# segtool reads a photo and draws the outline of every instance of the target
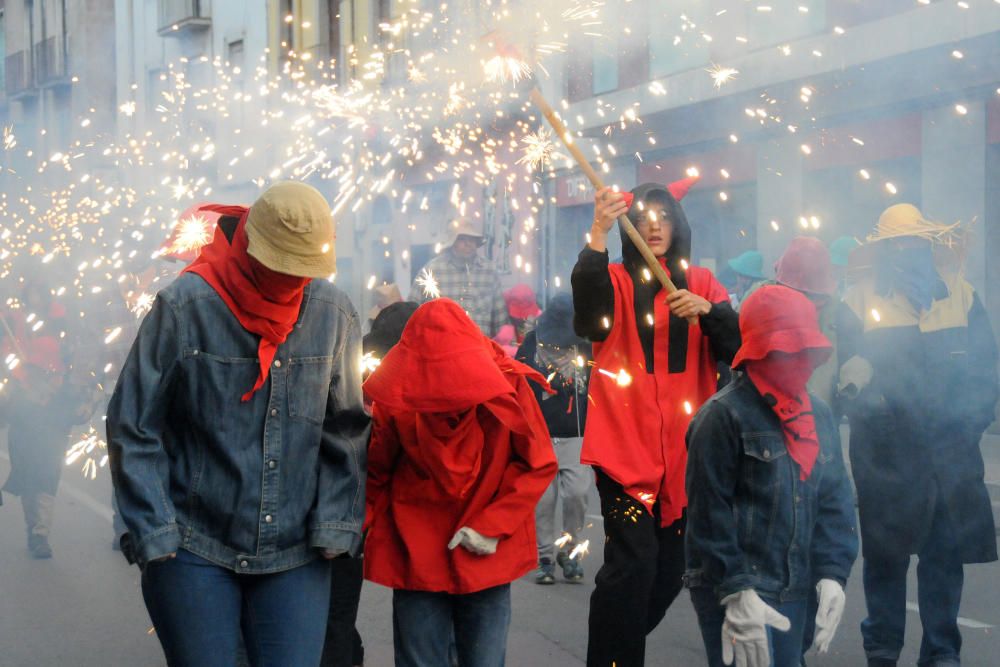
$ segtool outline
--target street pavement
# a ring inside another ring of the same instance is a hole
[[[76,468],[67,468],[60,488],[52,544],[56,556],[50,561],[33,561],[27,555],[19,500],[6,494],[0,512],[0,667],[161,667],[165,663],[141,599],[137,570],[111,549],[110,492],[107,470],[100,470],[97,480],[85,480]],[[586,649],[587,610],[593,575],[601,564],[602,533],[596,496],[592,494],[586,538],[591,540],[592,552],[585,560],[586,581],[582,584],[535,585],[529,575],[513,584],[513,617],[508,645],[508,666],[582,666]],[[1000,604],[1000,564],[968,566],[962,607],[963,665],[977,667],[1000,666]],[[682,593],[659,627],[651,634],[647,646],[648,666],[691,667],[703,665],[703,649],[693,610],[686,593]],[[392,665],[391,595],[388,589],[365,583],[358,623],[366,647],[368,667]],[[858,628],[864,613],[859,560],[848,586],[848,601],[844,619],[829,655],[808,657],[810,667],[857,667],[865,664]],[[907,618],[907,643],[900,665],[915,665],[921,629],[914,604]],[[1000,487],[1000,438],[994,437],[984,444],[988,480]],[[5,479],[9,466],[4,445],[0,445],[0,479]],[[916,600],[912,568],[908,600]]]

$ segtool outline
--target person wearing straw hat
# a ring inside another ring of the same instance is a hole
[[[115,493],[128,532],[122,537],[123,554],[142,568],[142,593],[169,666],[206,667],[234,664],[242,636],[252,664],[303,667],[320,664],[330,593],[330,559],[358,552],[361,544],[366,448],[371,420],[363,408],[360,377],[361,339],[358,316],[346,296],[325,279],[336,271],[335,229],[329,205],[318,191],[303,183],[283,182],[270,186],[251,207],[204,204],[202,208],[221,213],[214,239],[172,284],[161,290],[142,324],[121,373],[107,412],[107,441]]]
[[[843,458],[838,425],[827,405],[806,390],[809,375],[832,355],[832,347],[819,328],[815,307],[804,294],[781,285],[766,285],[749,295],[739,316],[742,345],[732,364],[738,371],[733,382],[710,399],[697,414],[686,435],[689,452],[687,472],[688,506],[686,582],[698,616],[710,667],[735,664],[739,667],[798,667],[802,657],[803,636],[810,611],[808,603],[813,589],[817,595],[815,647],[826,653],[844,612],[845,585],[859,549],[852,493]]]
[[[588,245],[581,251],[572,274],[575,333],[593,342],[595,364],[588,387],[589,405],[580,462],[594,467],[605,532],[604,563],[597,574],[590,604],[587,664],[591,667],[634,667],[644,664],[646,636],[658,625],[683,586],[685,509],[684,470],[687,454],[683,438],[692,415],[717,388],[717,361],[729,363],[739,346],[738,317],[730,306],[725,289],[708,269],[690,264],[691,230],[679,201],[695,181],[694,177],[666,185],[646,183],[625,194],[606,188],[595,193],[595,218]],[[678,290],[667,295],[648,269],[634,243],[622,232],[623,263],[610,263],[606,247],[608,232],[622,213],[629,217]]]
[[[482,333],[458,304],[444,297],[421,305],[411,317],[400,339],[365,382],[363,391],[372,398],[374,427],[369,460],[364,570],[366,579],[393,589],[393,638],[396,667],[444,666],[449,664],[449,648],[454,638],[459,665],[474,667],[501,667],[504,663],[511,612],[510,583],[535,567],[534,508],[556,473],[556,460],[543,417],[528,385],[529,379],[547,388],[546,380],[536,371],[508,356]]]
[[[485,243],[484,235],[477,225],[466,219],[452,221],[449,227],[450,239],[449,246],[426,264],[416,277],[410,290],[409,299],[419,304],[438,297],[450,298],[459,304],[469,315],[484,334],[491,338],[497,335],[501,327],[508,321],[507,306],[501,287],[500,276],[493,263],[479,254],[479,250]]]
[[[923,634],[919,665],[959,665],[961,637],[957,621],[966,564],[997,561],[996,537],[979,441],[993,418],[998,395],[997,348],[992,328],[979,297],[957,267],[963,239],[961,228],[930,221],[912,204],[898,204],[885,209],[865,248],[870,268],[846,294],[837,318],[840,369],[838,389],[851,425],[850,456],[858,498],[864,565],[864,585],[868,615],[860,627],[870,667],[896,666],[904,641],[907,577],[911,556],[918,555],[917,590]]]

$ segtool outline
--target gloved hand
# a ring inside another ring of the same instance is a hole
[[[815,621],[816,627],[814,646],[819,653],[826,653],[842,618],[845,607],[846,598],[844,590],[841,584],[831,579],[823,579],[818,582],[816,587],[818,598],[818,609]]]
[[[855,354],[840,368],[837,390],[840,396],[849,399],[855,399],[872,382],[874,371],[872,365],[868,360]]]
[[[766,625],[781,631],[788,631],[791,627],[789,619],[778,612],[763,601],[752,588],[724,597],[721,603],[727,607],[722,628],[722,655],[724,664],[731,665],[735,662],[736,667],[769,667],[771,663]]]
[[[490,555],[495,553],[499,539],[486,537],[469,527],[462,527],[455,534],[447,546],[451,551],[460,545],[470,552],[479,555]]]

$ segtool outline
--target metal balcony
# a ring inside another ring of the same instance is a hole
[[[50,87],[70,84],[70,76],[68,70],[66,40],[60,36],[52,36],[34,45],[35,82],[41,87]]]
[[[8,98],[14,99],[37,94],[33,74],[31,51],[23,50],[7,56],[5,60],[5,88]]]
[[[211,26],[211,19],[208,12],[208,3],[201,0],[158,0],[158,34],[165,37],[174,36],[185,36],[193,32],[198,32],[206,30]]]

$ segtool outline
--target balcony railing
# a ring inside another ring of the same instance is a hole
[[[34,45],[35,80],[39,86],[49,86],[69,84],[70,80],[67,64],[67,53],[66,42],[62,36],[52,36]]]
[[[162,36],[179,36],[190,32],[204,30],[210,27],[211,21],[208,10],[208,3],[201,0],[158,0],[158,33]]]
[[[31,55],[30,51],[22,50],[7,56],[5,60],[5,87],[8,97],[17,97],[32,93],[35,90]]]

